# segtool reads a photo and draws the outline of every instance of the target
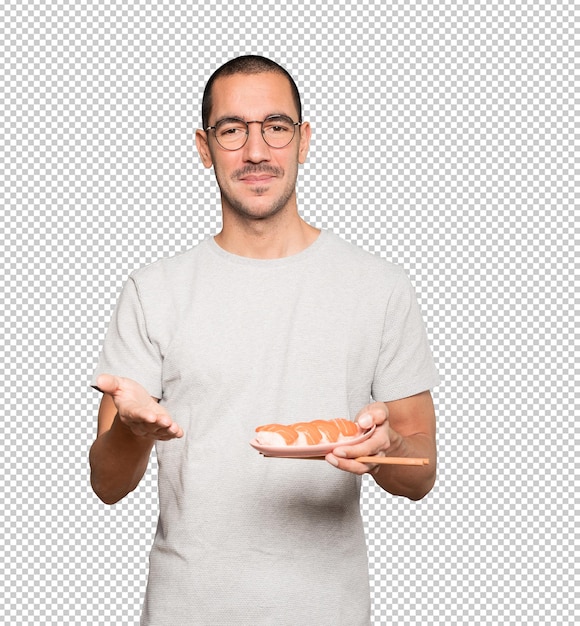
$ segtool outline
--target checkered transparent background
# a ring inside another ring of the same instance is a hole
[[[2,542],[0,622],[9,625],[122,625],[138,623],[156,517],[155,464],[136,492],[114,507],[103,506],[90,491],[87,460],[99,397],[87,386],[119,288],[133,269],[196,244],[219,228],[219,207],[213,175],[201,167],[193,145],[203,86],[210,73],[225,60],[243,53],[261,53],[280,61],[296,77],[314,133],[311,155],[300,173],[299,202],[305,218],[405,267],[415,283],[443,383],[434,393],[439,419],[440,472],[435,490],[419,504],[392,497],[365,481],[361,504],[368,534],[374,624],[419,625],[550,625],[574,623],[576,477],[575,446],[575,219],[573,3],[506,1],[329,2],[198,3],[138,1],[7,1],[0,8],[0,217],[2,240],[2,419],[0,443]]]

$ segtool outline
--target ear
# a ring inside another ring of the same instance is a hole
[[[303,122],[300,127],[300,141],[299,148],[298,161],[300,164],[304,164],[306,160],[309,149],[310,142],[311,136],[311,127],[309,122]]]
[[[199,155],[203,164],[206,168],[210,168],[213,163],[208,143],[208,139],[207,132],[203,130],[199,129],[196,132],[196,144]]]

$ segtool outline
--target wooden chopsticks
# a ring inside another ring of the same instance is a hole
[[[429,464],[429,458],[397,457],[388,457],[366,456],[364,457],[358,457],[352,460],[363,463],[382,465],[392,465],[415,466],[423,466]],[[299,460],[325,460],[325,456],[284,457],[282,456],[269,457],[272,458],[293,458]],[[267,457],[269,455],[262,455]]]
[[[418,466],[429,465],[429,458],[395,457],[383,457],[369,456],[367,457],[360,457],[353,459],[358,462],[363,463],[368,463],[382,465],[399,465]]]

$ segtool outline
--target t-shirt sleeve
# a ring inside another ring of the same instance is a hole
[[[382,340],[371,392],[375,401],[390,401],[405,398],[430,389],[439,384],[439,378],[427,337],[421,313],[413,286],[404,271],[400,269],[393,286],[386,307]]]
[[[97,389],[96,381],[99,374],[106,373],[133,379],[144,387],[150,395],[156,398],[162,398],[162,357],[158,345],[151,340],[146,317],[135,280],[131,276],[123,288],[108,328],[98,362],[90,384]]]

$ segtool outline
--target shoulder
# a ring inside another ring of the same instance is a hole
[[[408,278],[404,268],[378,255],[372,253],[348,241],[329,231],[325,231],[325,251],[334,266],[346,275],[352,275],[366,283],[370,283],[376,286],[396,286],[408,283]]]
[[[150,264],[133,271],[130,276],[130,280],[136,285],[138,291],[145,290],[169,290],[178,286],[182,283],[187,281],[195,270],[204,254],[204,250],[207,246],[208,240],[205,240],[184,252],[173,256],[160,259]]]

